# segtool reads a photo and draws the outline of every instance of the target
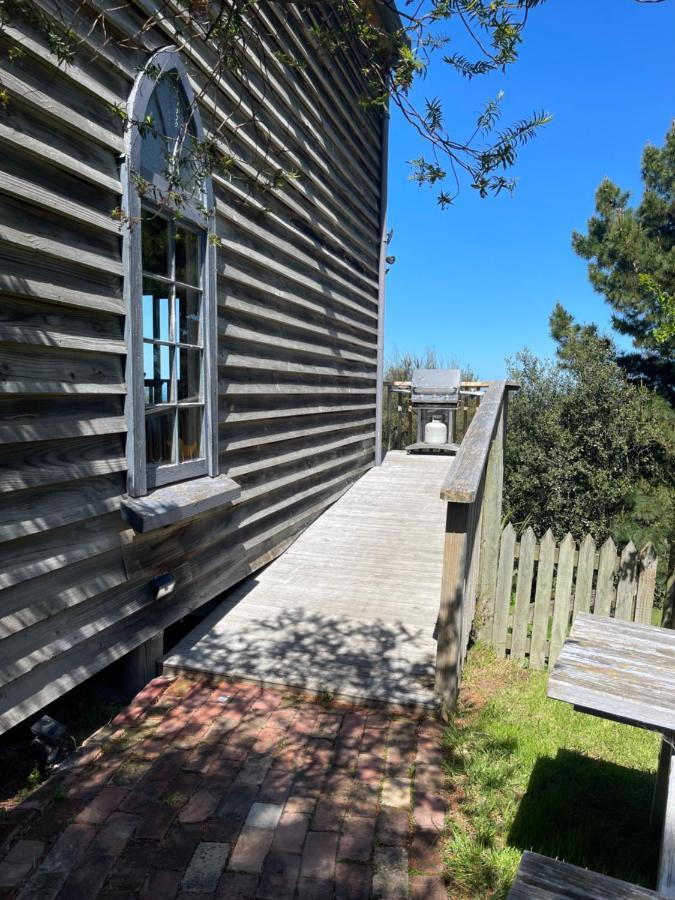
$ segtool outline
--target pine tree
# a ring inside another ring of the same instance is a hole
[[[630,194],[607,179],[601,183],[595,195],[596,212],[589,220],[587,234],[573,233],[573,246],[577,254],[589,261],[589,278],[594,288],[603,295],[613,310],[613,324],[617,331],[632,338],[636,352],[621,355],[620,360],[629,375],[644,381],[674,399],[675,365],[675,329],[673,325],[673,298],[675,294],[675,123],[672,124],[662,148],[646,145],[642,159],[643,196],[638,206],[630,207]]]

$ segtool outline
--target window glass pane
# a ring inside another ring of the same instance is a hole
[[[168,347],[144,342],[144,369],[145,403],[149,405],[165,403],[171,401],[171,360],[170,355],[174,351]]]
[[[154,174],[164,174],[167,170],[172,151],[172,146],[166,143],[166,129],[157,100],[156,94],[153,92],[146,110],[146,116],[150,117],[152,124],[142,131],[141,137],[142,141],[141,150],[141,175],[151,181]]]
[[[146,459],[148,463],[160,464],[173,463],[174,417],[176,413],[172,410],[165,412],[147,415],[145,420],[146,430]]]
[[[193,401],[201,399],[201,361],[202,353],[198,350],[189,350],[181,348],[178,352],[179,356],[177,369],[178,401]]]
[[[170,341],[170,304],[169,297],[170,289],[169,285],[143,278],[142,314],[143,318],[143,337],[148,340]]]
[[[176,325],[178,333],[178,342],[199,345],[201,341],[200,316],[201,302],[201,293],[177,287],[176,292]]]
[[[142,267],[144,271],[165,277],[170,277],[168,256],[169,236],[169,221],[146,210],[144,214],[141,228],[142,232]]]
[[[178,432],[179,436],[179,462],[201,458],[201,436],[203,412],[203,407],[179,408]]]
[[[176,280],[198,287],[200,286],[199,269],[199,235],[194,231],[177,226],[175,230],[175,246]]]
[[[159,78],[152,98],[158,103],[165,128],[165,136],[171,139],[171,146],[173,150],[178,129],[181,124],[181,118],[184,113],[184,109],[179,101],[177,78],[176,73],[170,72]]]

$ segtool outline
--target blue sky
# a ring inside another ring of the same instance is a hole
[[[609,308],[587,283],[586,264],[571,251],[571,230],[582,230],[593,210],[594,191],[605,175],[640,197],[640,154],[647,141],[660,145],[675,114],[675,0],[646,5],[628,0],[549,0],[531,14],[518,63],[505,75],[465,82],[438,60],[417,94],[442,99],[447,124],[457,123],[456,134],[465,134],[487,98],[504,90],[503,122],[508,123],[543,108],[554,114],[554,120],[521,153],[515,173],[519,180],[514,195],[481,201],[467,185],[454,206],[443,212],[437,206],[434,188],[420,188],[410,182],[408,161],[425,150],[396,112],[391,115],[388,224],[395,232],[390,251],[397,258],[387,277],[386,355],[395,350],[421,352],[426,346],[471,365],[483,379],[503,376],[505,358],[525,346],[541,356],[551,355],[553,346],[548,334],[548,316],[558,299],[581,321],[593,321],[609,329]]]

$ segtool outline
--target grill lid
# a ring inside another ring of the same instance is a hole
[[[442,404],[458,402],[461,377],[461,371],[457,369],[415,369],[412,375],[411,384],[411,399],[413,404],[426,403]]]

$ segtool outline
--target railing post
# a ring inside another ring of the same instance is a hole
[[[443,717],[447,718],[449,710],[453,708],[458,695],[462,656],[462,617],[467,563],[470,553],[468,545],[469,509],[468,504],[448,503],[447,508],[440,609],[438,623],[436,673],[435,688],[441,699]]]
[[[506,417],[507,412],[506,408],[508,393],[505,393],[503,405],[489,453],[485,479],[481,536],[481,549],[476,618],[478,635],[481,640],[490,642],[492,637],[495,597],[497,580],[499,545],[501,528]]]
[[[443,716],[447,718],[457,701],[462,670],[476,613],[476,602],[479,586],[480,559],[483,546],[482,530],[489,524],[492,530],[496,518],[498,539],[498,528],[501,515],[501,481],[506,381],[491,384],[463,439],[456,457],[441,490],[441,498],[447,502],[441,597],[437,628],[436,691],[441,698]],[[492,467],[489,499],[486,495],[489,467]]]

